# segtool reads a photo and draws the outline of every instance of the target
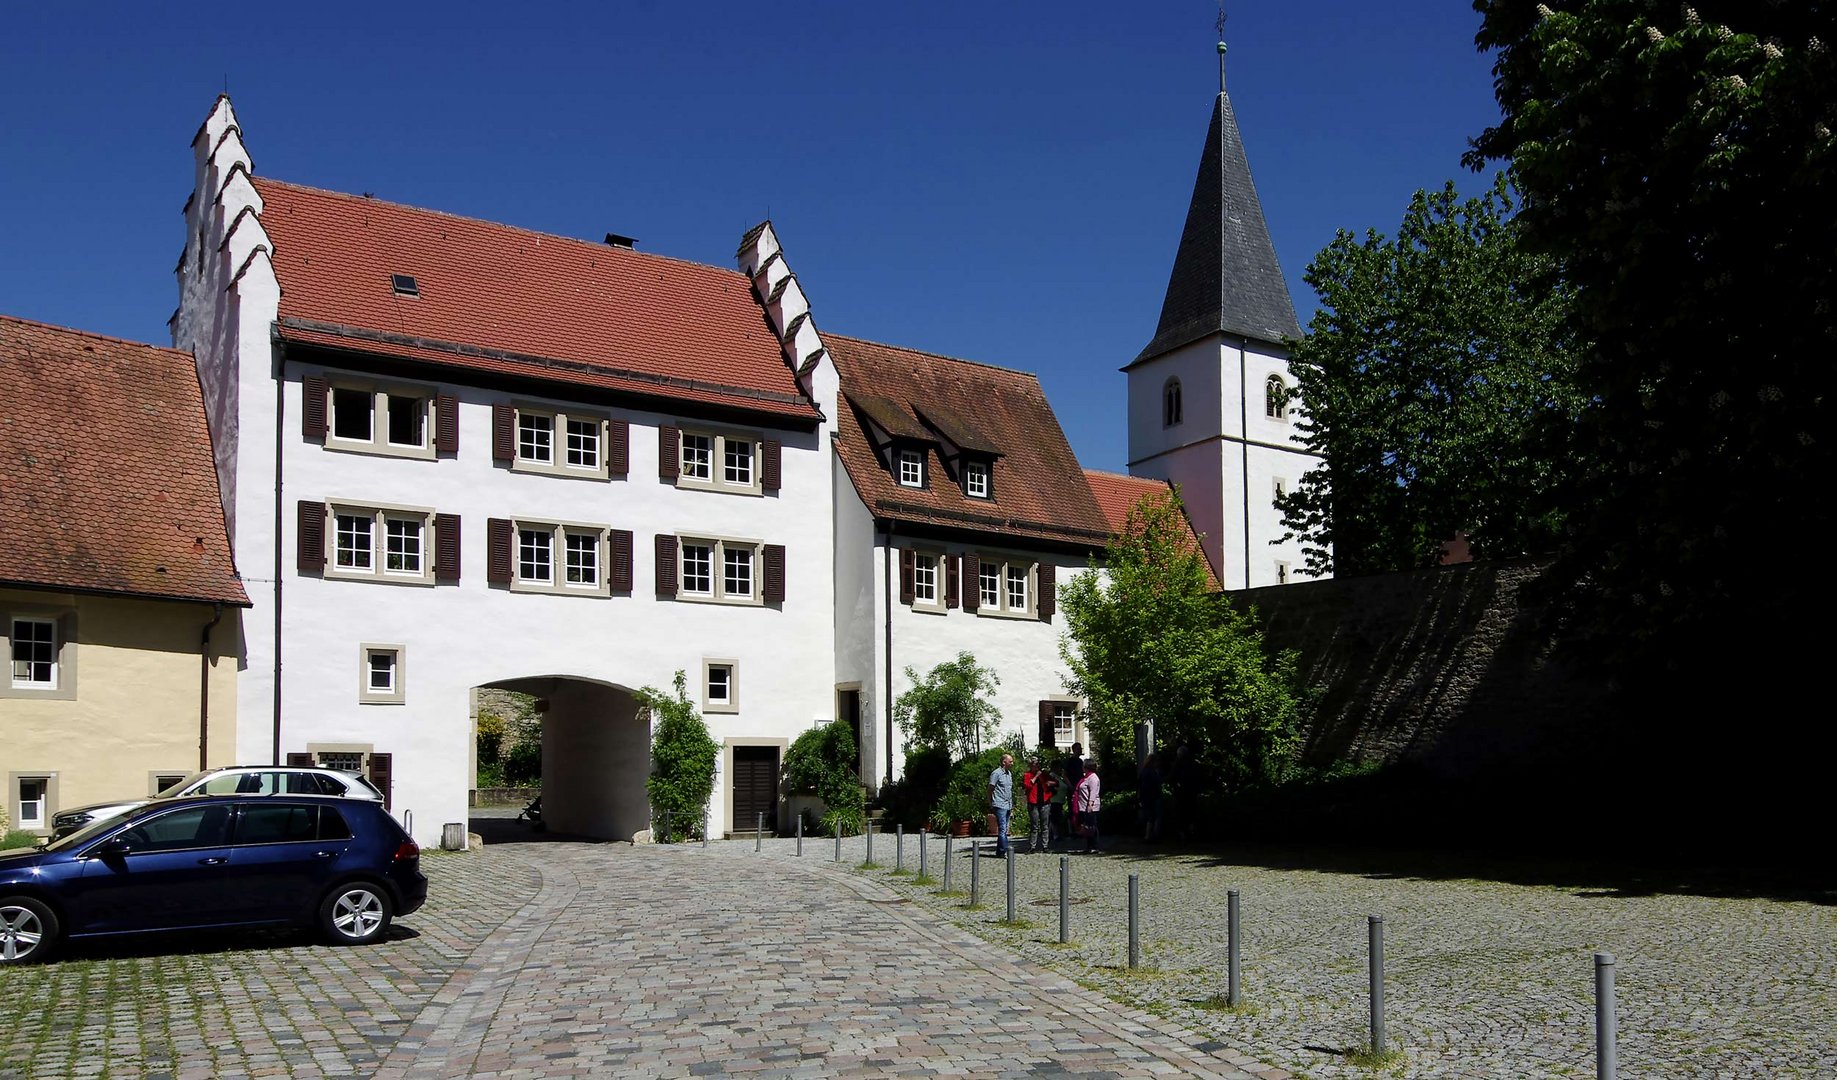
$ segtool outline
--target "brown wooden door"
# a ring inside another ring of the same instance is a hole
[[[779,750],[775,747],[753,747],[739,746],[733,748],[733,816],[731,830],[736,833],[751,833],[756,827],[759,814],[764,814],[767,829],[775,829],[778,790]]]

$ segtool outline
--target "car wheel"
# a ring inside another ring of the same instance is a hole
[[[55,913],[43,903],[29,897],[13,896],[0,899],[0,964],[20,964],[43,959],[53,950],[61,929]]]
[[[320,908],[320,927],[326,937],[334,943],[354,945],[370,943],[380,938],[388,929],[392,916],[392,902],[382,886],[360,881],[346,883],[335,888],[327,895]]]

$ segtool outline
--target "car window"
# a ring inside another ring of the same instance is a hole
[[[368,778],[360,775],[352,775],[347,778],[354,784],[369,792],[376,801],[383,801],[384,797],[380,789],[375,786]]]
[[[276,805],[244,805],[236,829],[235,844],[248,845],[309,841],[314,839],[317,831],[315,807]]]
[[[285,789],[288,794],[308,794],[315,795],[324,794],[321,779],[318,774],[297,771],[285,773]]]
[[[131,854],[204,847],[220,846],[226,842],[230,808],[224,804],[178,810],[146,818],[118,834],[118,838],[126,843]]]
[[[346,840],[351,839],[352,834],[344,818],[337,808],[327,806],[318,808],[320,812],[319,832],[318,839],[323,840]]]
[[[319,788],[318,793],[333,796],[342,796],[346,794],[346,785],[337,778],[324,774],[314,774],[313,778],[318,782]]]
[[[194,773],[169,786],[158,793],[158,797],[171,797],[191,793],[187,790],[190,785],[197,783],[205,775],[201,773]]]

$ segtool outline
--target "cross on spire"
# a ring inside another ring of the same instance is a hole
[[[1215,24],[1218,37],[1217,49],[1219,57],[1219,89],[1222,94],[1225,90],[1225,60],[1227,48],[1224,39],[1224,35],[1227,19],[1224,0],[1220,0],[1217,19]]]

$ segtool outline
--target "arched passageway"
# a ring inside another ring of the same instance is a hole
[[[611,684],[571,676],[532,676],[494,681],[483,686],[535,696],[541,717],[542,807],[545,822],[552,832],[606,839],[628,840],[649,826],[649,810],[645,784],[651,768],[649,720],[630,690]]]

